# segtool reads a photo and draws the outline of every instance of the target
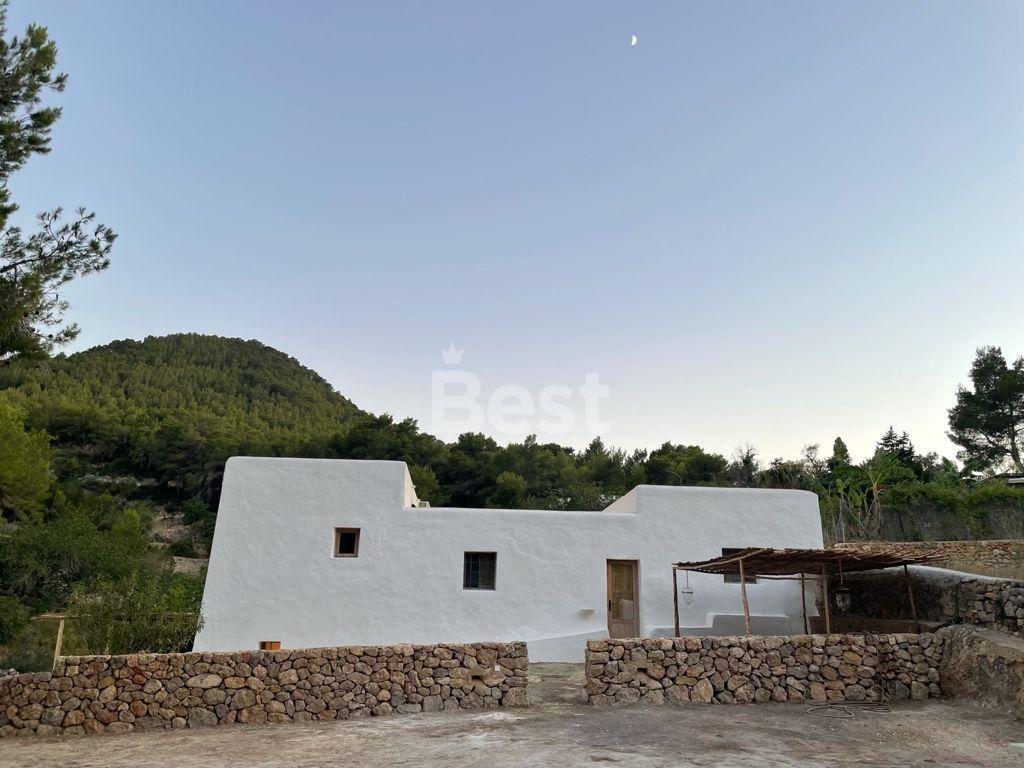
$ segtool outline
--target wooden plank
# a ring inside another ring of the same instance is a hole
[[[739,564],[739,594],[743,599],[743,633],[751,635],[751,604],[746,599],[746,575],[743,571],[743,561],[740,557]]]
[[[674,614],[674,636],[679,639],[680,635],[680,621],[679,602],[677,578],[677,569],[673,568],[672,572],[673,592]]]
[[[615,637],[612,626],[612,601],[611,597],[612,591],[612,560],[606,560],[606,589],[607,607],[606,620],[609,638]]]
[[[65,618],[61,617],[59,621],[56,638],[53,662],[52,668],[55,668],[62,651],[62,646],[65,623]]]
[[[821,567],[822,569],[821,580],[823,600],[823,605],[825,624],[825,629],[826,635],[831,634],[830,612],[828,584],[828,575],[824,562]]]
[[[913,621],[917,622],[917,614],[915,601],[913,591],[912,582],[909,575],[909,571],[907,565],[903,565],[904,578],[908,594],[912,618]]]
[[[809,634],[809,626],[806,605],[805,578],[804,574],[800,573],[801,599],[801,609],[803,622],[804,634]]]
[[[627,561],[631,563],[633,592],[632,596],[633,600],[633,620],[635,631],[634,636],[639,636],[641,632],[641,626],[639,613],[640,607],[639,592],[638,569],[638,560]]]

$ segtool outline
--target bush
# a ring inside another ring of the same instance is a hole
[[[12,639],[0,654],[0,667],[13,668],[21,672],[38,672],[51,670],[53,662],[56,638],[60,621],[56,619],[29,621]],[[62,642],[62,655],[80,654],[85,650],[77,638],[70,622],[66,622]]]
[[[167,550],[169,554],[176,557],[193,558],[200,557],[193,542],[189,540],[175,540],[168,545]]]
[[[28,621],[28,612],[18,599],[12,596],[1,596],[0,601],[0,644],[6,644],[20,632]]]
[[[141,529],[138,512],[129,509],[121,511],[108,530],[100,530],[86,513],[75,508],[55,515],[52,519],[26,521],[0,534],[0,591],[16,595],[38,612],[56,609],[64,604],[75,584],[98,578],[117,580],[136,569],[147,556],[148,542]]]
[[[71,606],[71,622],[87,653],[122,654],[140,652],[174,653],[188,651],[202,624],[200,609],[203,584],[203,578],[173,573],[158,567],[142,567],[118,581],[101,580],[78,592]]]

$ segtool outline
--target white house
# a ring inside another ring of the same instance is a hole
[[[610,636],[653,636],[673,634],[672,563],[720,556],[723,549],[749,546],[822,547],[822,535],[816,496],[800,491],[652,486],[638,486],[602,511],[586,512],[426,507],[419,502],[404,462],[255,458],[231,458],[227,464],[203,601],[205,623],[195,641],[195,650],[232,650],[265,647],[299,648],[336,645],[526,640],[534,661],[582,661],[585,640]],[[739,585],[710,574],[679,574],[681,621],[684,634],[738,634],[743,631]],[[790,580],[747,584],[754,633],[802,632],[801,587]]]

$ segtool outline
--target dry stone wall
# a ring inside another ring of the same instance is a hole
[[[941,671],[944,696],[965,699],[981,707],[997,709],[1011,713],[1017,720],[1024,719],[1024,641],[995,630],[962,625],[941,628],[938,632],[944,639],[944,657]]]
[[[1024,540],[1003,540],[899,542],[896,546],[905,549],[917,549],[923,552],[936,552],[940,557],[930,565],[985,576],[1009,579],[1024,579]],[[838,549],[868,549],[882,551],[894,546],[892,541],[838,543],[832,546]]]
[[[613,639],[587,642],[584,698],[591,704],[737,703],[807,701],[817,702],[878,700],[884,690],[895,698],[924,699],[941,696],[939,668],[942,657],[942,639],[930,634],[897,634],[887,635],[819,635]]]
[[[923,620],[944,623],[964,623],[996,627],[1016,632],[1024,629],[1024,582],[980,576],[926,567],[909,568],[917,616]],[[884,619],[910,619],[912,615],[902,569],[885,570],[847,574],[843,582],[851,589],[851,615]]]
[[[527,702],[527,648],[525,642],[503,643],[373,646],[225,653],[149,654],[118,656],[64,657],[51,672],[21,674],[0,679],[0,735],[73,735],[244,723],[275,723],[316,720],[339,720],[397,713],[524,706]]]

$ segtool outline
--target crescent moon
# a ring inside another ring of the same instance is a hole
[[[636,46],[638,41],[638,39],[636,35],[632,35],[631,42],[631,46]]]

